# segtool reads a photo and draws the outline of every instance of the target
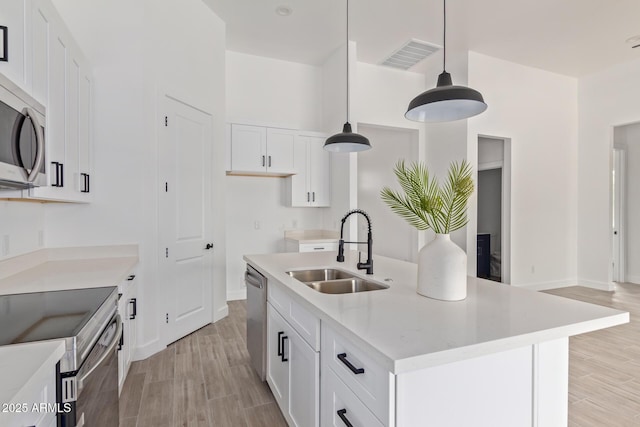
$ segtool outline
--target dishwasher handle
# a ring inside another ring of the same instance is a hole
[[[245,283],[250,285],[259,289],[263,289],[264,285],[263,286],[263,281],[259,279],[252,275],[249,271],[245,271]]]

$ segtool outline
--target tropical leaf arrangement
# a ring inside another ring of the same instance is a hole
[[[406,166],[404,160],[399,160],[395,167],[394,171],[403,192],[393,190],[388,187],[382,188],[381,197],[386,204],[397,214],[418,230],[426,230],[431,229],[440,234],[448,234],[465,226],[468,222],[467,213],[467,202],[474,189],[471,166],[465,161],[451,163],[445,184],[441,186],[437,179],[431,176],[425,164],[421,162],[414,162]]]

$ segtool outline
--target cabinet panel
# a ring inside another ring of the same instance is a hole
[[[286,344],[284,337],[287,336],[289,328],[286,322],[269,303],[267,309],[268,320],[267,337],[267,379],[276,400],[281,408],[286,407],[288,402],[289,380],[288,365],[283,361],[289,353],[285,348]]]
[[[383,427],[383,425],[363,403],[358,398],[336,375],[331,369],[323,369],[322,380],[321,417],[323,427],[343,427],[347,425],[345,421],[349,422],[354,426]]]
[[[68,136],[65,146],[66,155],[65,164],[65,180],[68,184],[68,191],[80,192],[79,161],[79,114],[80,102],[79,98],[80,94],[80,65],[74,57],[70,57],[68,67],[68,75],[66,95],[67,97],[67,128]]]
[[[309,189],[308,160],[308,138],[304,136],[298,136],[293,149],[294,151],[294,159],[296,174],[288,178],[288,192],[290,192],[291,200],[289,204],[293,206],[307,206],[311,200],[311,195]]]
[[[312,195],[311,200],[312,206],[319,207],[326,207],[330,206],[330,153],[324,149],[325,138],[309,137],[308,141],[309,165],[309,189]]]
[[[232,170],[236,171],[259,172],[264,172],[266,169],[267,161],[266,128],[257,126],[239,125],[233,124],[231,132],[232,143],[231,146],[231,158]]]
[[[289,360],[289,415],[294,425],[299,427],[314,426],[319,426],[319,354],[312,349],[297,333],[294,332],[289,335]]]
[[[79,86],[79,101],[80,105],[79,116],[79,170],[81,181],[80,191],[84,193],[87,199],[91,193],[92,183],[91,152],[93,136],[92,131],[91,110],[92,112],[92,89],[91,78],[87,65],[81,67],[81,72]],[[86,173],[86,176],[81,175]]]
[[[283,129],[267,128],[267,172],[274,173],[295,173],[296,171],[294,148],[297,132],[292,130]]]
[[[47,107],[49,96],[49,78],[48,74],[49,66],[49,58],[48,54],[49,50],[50,19],[46,11],[42,9],[41,5],[37,2],[32,10],[31,31],[31,84],[33,97]]]

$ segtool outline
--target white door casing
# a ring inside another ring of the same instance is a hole
[[[612,188],[612,228],[611,232],[612,240],[612,280],[615,282],[623,282],[626,280],[625,273],[626,268],[625,263],[625,231],[624,227],[625,198],[626,191],[625,186],[625,161],[625,151],[622,149],[614,148],[613,153]]]
[[[166,331],[163,335],[164,344],[168,344],[212,322],[213,248],[206,249],[212,242],[213,229],[212,192],[212,119],[211,115],[167,95],[160,98],[161,112],[159,138],[159,244],[159,278],[164,297]]]

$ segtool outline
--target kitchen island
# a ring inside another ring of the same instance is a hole
[[[309,394],[308,401],[321,394],[322,407],[316,408],[320,419],[310,417],[315,425],[341,425],[346,417],[353,425],[414,426],[560,426],[567,425],[568,337],[629,322],[628,313],[475,278],[468,277],[468,296],[464,301],[444,302],[422,297],[416,293],[417,265],[379,256],[375,257],[374,274],[369,276],[356,269],[357,252],[348,253],[344,263],[338,263],[332,253],[249,255],[244,259],[268,279],[269,312],[277,311],[293,325],[288,336],[297,330],[316,353],[321,366],[317,366],[319,392]],[[348,294],[323,294],[312,289],[289,275],[289,270],[333,268],[386,285],[387,289]],[[305,328],[295,327],[296,319],[309,317],[316,318],[319,332],[305,337]],[[280,394],[288,399],[289,407],[283,408],[277,389],[274,393],[289,423],[298,424],[291,412],[292,396],[299,396],[301,392]],[[278,356],[290,365],[289,376],[296,376],[294,352],[283,358],[285,341],[277,341]],[[269,347],[268,368],[277,368],[274,357]],[[284,311],[279,300],[285,297],[292,301]],[[271,388],[281,389],[268,373],[267,378]],[[359,364],[370,364],[370,368],[356,374]],[[382,371],[371,381],[365,378]],[[345,346],[351,348],[345,357]]]

